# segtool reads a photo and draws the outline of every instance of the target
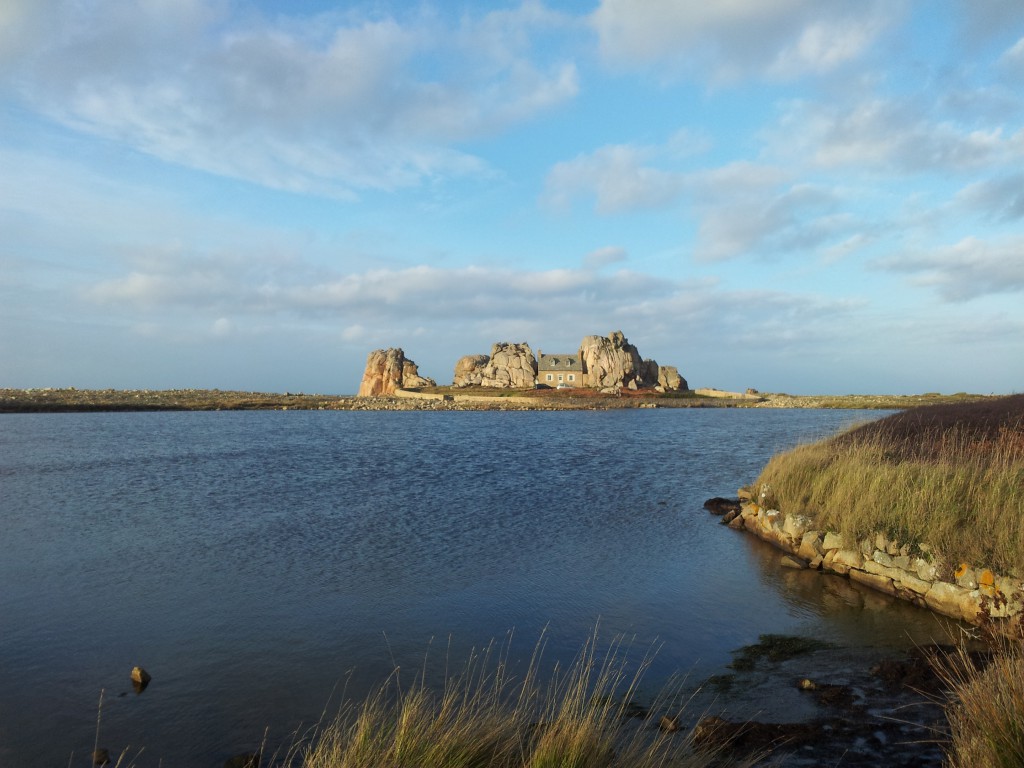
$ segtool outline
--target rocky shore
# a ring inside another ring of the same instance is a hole
[[[902,409],[937,403],[985,399],[979,395],[852,396],[800,396],[759,393],[758,398],[735,399],[703,396],[690,391],[660,393],[654,390],[626,390],[610,393],[590,389],[546,390],[515,390],[496,395],[494,389],[472,388],[427,387],[404,391],[392,396],[364,397],[337,395],[192,389],[152,390],[79,389],[67,388],[0,389],[0,413],[118,411],[253,410],[372,410],[395,411],[426,410],[462,411],[467,410],[585,410],[621,408],[740,407],[884,409]]]
[[[705,505],[712,513],[721,515],[723,523],[734,529],[747,531],[782,550],[779,566],[800,569],[812,569],[846,577],[868,587],[952,618],[975,624],[1018,616],[1024,609],[1024,584],[1021,580],[998,574],[983,566],[946,562],[926,545],[912,547],[890,539],[881,532],[857,542],[847,542],[839,534],[815,529],[809,517],[766,508],[750,498],[731,500],[718,498],[708,500]]]

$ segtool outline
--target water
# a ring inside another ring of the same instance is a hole
[[[356,698],[398,666],[416,670],[428,654],[458,661],[493,638],[509,644],[513,658],[527,658],[546,627],[546,660],[571,659],[596,625],[603,638],[625,633],[639,647],[660,646],[649,680],[652,685],[678,671],[698,678],[722,671],[733,650],[768,632],[807,634],[859,648],[903,646],[937,629],[933,616],[879,597],[865,602],[837,600],[818,574],[780,571],[774,549],[719,526],[700,506],[752,480],[771,453],[880,414],[859,412],[692,409],[595,412],[290,412],[16,415],[0,417],[0,765],[88,765],[102,688],[101,747],[143,749],[135,765],[219,765],[232,754],[283,741],[345,692]],[[139,696],[131,690],[128,673],[138,663],[152,673],[153,683]]]

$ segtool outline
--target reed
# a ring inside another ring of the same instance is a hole
[[[1010,574],[1020,573],[1024,557],[1024,396],[1014,396],[984,403],[916,409],[853,429],[828,440],[801,446],[771,459],[752,488],[768,490],[762,503],[784,511],[809,515],[817,527],[842,533],[850,544],[879,531],[904,544],[927,545],[941,553],[948,563],[967,562]]]
[[[1016,768],[1024,764],[1024,648],[1020,642],[1003,638],[990,664],[978,665],[973,657],[964,650],[948,659],[938,662],[937,669],[949,689],[949,700],[945,708],[951,736],[946,752],[948,768]]]
[[[421,672],[411,686],[402,686],[397,672],[361,703],[349,703],[291,750],[285,765],[308,768],[568,768],[699,768],[710,765],[731,765],[720,756],[692,749],[684,733],[662,733],[654,720],[636,720],[633,700],[651,659],[649,655],[634,666],[618,641],[599,654],[596,633],[568,667],[557,667],[542,680],[539,672],[544,645],[540,642],[524,674],[514,674],[506,653],[492,646],[472,656],[461,673],[447,678],[440,690],[431,690]],[[679,697],[666,689],[654,705],[674,719],[680,714]]]

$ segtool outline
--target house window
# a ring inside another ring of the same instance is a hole
[[[561,382],[563,381],[563,376],[564,375],[560,374],[558,376],[558,381]]]
[[[552,381],[553,379],[553,375],[549,373],[550,374],[546,374],[546,381]]]
[[[573,374],[568,374],[568,381],[571,381],[569,382],[575,381],[575,375]]]

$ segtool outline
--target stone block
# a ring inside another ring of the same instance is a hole
[[[911,562],[912,568],[920,579],[927,581],[936,581],[938,574],[938,570],[935,564],[922,558],[917,558]]]
[[[893,566],[906,571],[911,571],[911,561],[909,556],[901,554],[892,558],[892,562]]]
[[[800,541],[805,533],[809,530],[812,521],[804,515],[793,514],[786,516],[783,527],[783,531],[795,541]]]
[[[823,556],[824,552],[822,545],[822,534],[818,531],[806,531],[800,539],[800,544],[798,550],[798,554],[806,560],[812,560],[816,557]]]
[[[973,590],[978,588],[978,583],[975,570],[965,563],[961,563],[954,574],[957,585],[969,590]]]
[[[870,559],[879,564],[888,567],[892,567],[893,564],[891,556],[886,552],[880,549],[876,549],[872,554]]]
[[[897,569],[884,565],[872,560],[865,559],[861,566],[861,570],[871,574],[882,576],[892,580],[899,580],[903,573]]]
[[[945,582],[935,582],[924,596],[927,607],[934,611],[955,618],[972,621],[976,619],[979,607],[976,599],[972,599],[970,592],[956,585]]]
[[[834,554],[833,565],[845,566],[848,568],[859,568],[863,560],[862,556],[858,551],[852,550],[839,550]]]
[[[908,572],[903,572],[899,577],[898,581],[901,586],[919,595],[923,596],[931,589],[932,582],[923,580],[915,576]]]
[[[849,570],[849,578],[852,580],[870,587],[878,591],[893,595],[897,593],[892,579],[885,576],[871,573],[856,569]]]
[[[832,532],[826,532],[823,539],[822,545],[825,550],[836,550],[844,548],[844,542],[843,538],[840,534]]]

